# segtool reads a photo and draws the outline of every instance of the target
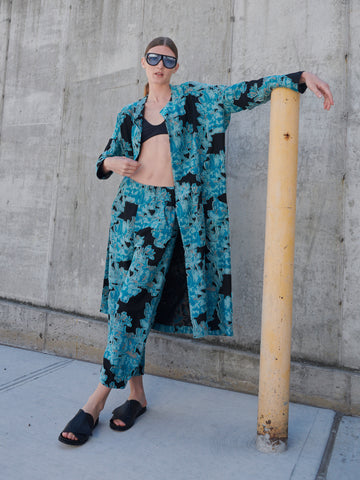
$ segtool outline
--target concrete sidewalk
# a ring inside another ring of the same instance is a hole
[[[265,480],[354,480],[359,478],[360,458],[360,418],[335,415],[334,411],[291,403],[290,412],[288,451],[282,454],[271,455],[258,452],[255,447],[257,407],[257,398],[253,396],[146,375],[144,381],[149,403],[148,411],[130,431],[120,433],[110,430],[108,423],[112,410],[126,399],[127,390],[113,392],[100,418],[100,422],[89,441],[83,447],[69,447],[57,441],[58,434],[83,403],[98,381],[99,369],[98,365],[0,345],[0,406],[1,410],[0,431],[0,470],[2,478],[13,480],[50,479],[86,480],[123,478],[129,480],[191,480],[239,479],[250,480],[261,478]]]

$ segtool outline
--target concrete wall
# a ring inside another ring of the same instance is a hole
[[[176,83],[191,79],[211,83],[233,83],[274,73],[310,70],[327,80],[335,95],[335,109],[324,113],[321,102],[309,92],[302,96],[300,133],[297,226],[294,294],[292,399],[360,415],[360,324],[358,320],[360,305],[360,169],[359,165],[360,57],[360,4],[355,0],[255,0],[158,1],[142,0],[0,0],[0,185],[0,313],[1,342],[100,362],[106,339],[106,324],[98,312],[111,204],[120,179],[114,176],[104,183],[95,179],[95,161],[113,130],[117,112],[126,104],[142,96],[145,79],[139,61],[147,42],[156,35],[169,35],[176,41],[180,54]],[[269,104],[252,111],[233,115],[227,138],[228,159],[227,163],[231,226],[235,337],[200,340],[153,334],[149,342],[147,371],[231,389],[256,393],[260,332],[269,113]]]

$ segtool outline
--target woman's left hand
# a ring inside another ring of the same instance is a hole
[[[303,72],[300,78],[299,83],[306,83],[307,87],[312,91],[313,91],[318,98],[324,97],[324,109],[329,110],[334,103],[333,98],[329,85],[314,74],[307,72]]]

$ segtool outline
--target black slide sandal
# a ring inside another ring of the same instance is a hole
[[[91,414],[87,413],[80,409],[76,415],[71,419],[60,434],[58,438],[59,441],[65,444],[75,446],[79,445],[83,445],[89,438],[92,434],[92,432],[98,423],[98,418],[95,423],[93,418]],[[62,432],[71,432],[76,436],[78,440],[74,440],[63,437]]]
[[[146,411],[146,406],[144,407],[141,406],[140,402],[133,400],[127,400],[125,403],[118,407],[113,411],[113,415],[110,421],[110,428],[117,431],[126,431],[134,425],[136,419]],[[126,426],[117,426],[113,421],[115,420],[120,420],[124,422]]]

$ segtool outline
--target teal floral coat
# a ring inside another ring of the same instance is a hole
[[[165,119],[169,135],[176,204],[176,212],[180,233],[171,262],[153,328],[159,331],[175,333],[190,333],[197,338],[209,335],[232,335],[232,307],[229,216],[226,193],[225,152],[225,132],[229,124],[231,114],[246,109],[251,109],[269,100],[273,89],[279,87],[286,87],[302,93],[307,89],[305,84],[298,85],[302,71],[286,75],[269,76],[255,81],[243,82],[229,86],[204,84],[195,82],[189,82],[171,87],[171,99],[161,112]],[[118,114],[115,130],[104,151],[97,161],[97,176],[103,180],[112,174],[103,174],[102,163],[108,156],[124,156],[137,160],[139,156],[144,107],[147,96],[126,107]],[[111,264],[108,258],[105,274],[101,311],[108,314],[109,271]]]

